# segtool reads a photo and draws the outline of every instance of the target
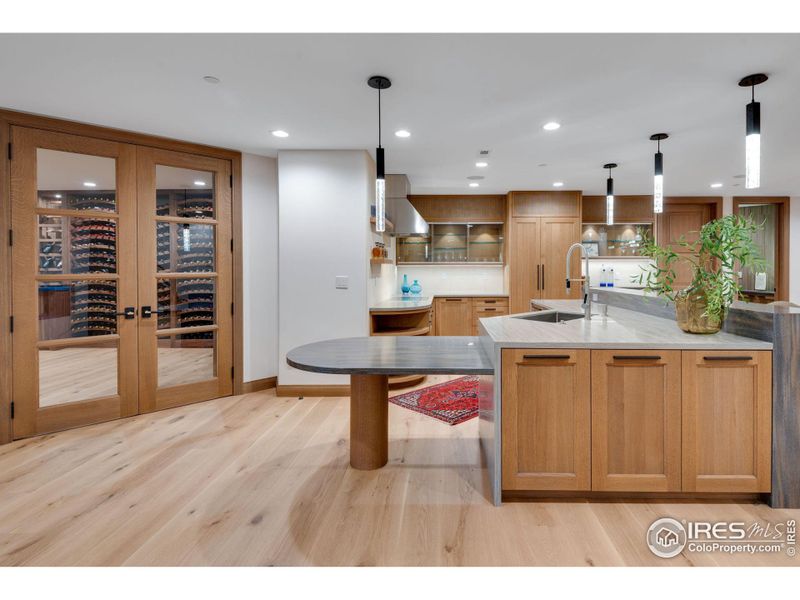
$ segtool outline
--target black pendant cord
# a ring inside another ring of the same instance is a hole
[[[381,145],[381,90],[379,87],[378,92],[378,122],[379,142],[378,146],[380,149]]]

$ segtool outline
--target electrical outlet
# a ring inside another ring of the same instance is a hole
[[[336,289],[349,289],[349,276],[335,276],[335,285]]]

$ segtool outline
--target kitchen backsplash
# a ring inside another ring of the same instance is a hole
[[[427,296],[446,293],[475,293],[498,294],[504,293],[504,267],[499,265],[490,266],[456,265],[414,265],[404,266],[397,266],[396,293],[399,295],[404,273],[408,275],[409,284],[417,278],[422,286],[422,295]]]
[[[646,259],[642,260],[625,259],[617,260],[611,259],[605,260],[603,259],[589,260],[590,275],[590,279],[592,287],[600,287],[603,279],[603,271],[604,267],[606,277],[611,277],[611,268],[613,271],[614,287],[638,287],[638,284],[632,282],[632,276],[637,275],[641,272],[641,268],[649,264],[650,261]]]

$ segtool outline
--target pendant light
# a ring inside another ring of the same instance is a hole
[[[606,224],[610,225],[614,225],[614,182],[610,171],[618,166],[616,163],[607,163],[602,167],[609,170],[609,176],[607,180],[606,207]]]
[[[377,232],[385,232],[385,175],[384,150],[381,146],[381,90],[387,89],[391,86],[391,82],[387,77],[377,75],[368,78],[368,85],[372,88],[378,90],[378,146],[376,149],[376,165],[375,228]]]
[[[650,140],[657,141],[657,151],[654,158],[654,171],[653,206],[653,212],[657,214],[663,212],[663,155],[660,150],[660,141],[669,138],[668,134],[664,133],[658,133],[650,136]]]
[[[768,80],[768,76],[762,73],[747,76],[740,80],[739,87],[751,87],[751,101],[746,107],[746,146],[745,185],[746,189],[755,189],[760,187],[760,103],[754,100],[754,87]]]

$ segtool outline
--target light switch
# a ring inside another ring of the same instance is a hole
[[[349,289],[349,276],[335,276],[335,285],[336,289]]]

